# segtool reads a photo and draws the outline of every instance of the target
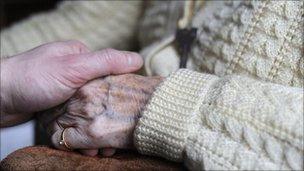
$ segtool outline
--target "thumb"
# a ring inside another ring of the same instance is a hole
[[[78,80],[84,84],[85,82],[98,77],[106,76],[112,74],[120,74],[132,72],[140,69],[143,64],[143,61],[140,55],[134,52],[120,51],[112,49],[105,49],[100,51],[82,54],[73,55],[72,62],[68,63],[69,67],[64,67],[69,71],[65,72],[69,74],[67,78],[72,79],[71,82],[79,82]]]

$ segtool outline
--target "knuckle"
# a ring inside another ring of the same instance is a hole
[[[68,105],[67,110],[70,116],[75,116],[74,120],[75,119],[78,120],[86,119],[86,121],[90,122],[91,120],[95,118],[103,112],[103,106],[100,105],[101,101],[101,99],[95,96],[96,92],[95,90],[87,90],[83,89],[79,91],[78,92],[78,93],[74,95],[76,96],[71,98]]]
[[[128,59],[128,55],[127,54],[114,49],[108,48],[101,51],[104,53],[100,53],[103,55],[101,55],[105,63],[112,67],[112,68],[114,67],[115,68],[119,66],[119,64],[122,64],[127,63]]]
[[[78,97],[71,98],[68,103],[67,109],[67,113],[71,116],[73,117],[73,119],[77,119],[78,116],[82,116],[85,117],[89,116],[89,112],[87,110],[87,103],[86,96],[82,97],[84,96],[81,94],[77,94]],[[82,96],[79,96],[80,95]],[[76,115],[76,118],[75,117]]]
[[[86,132],[88,136],[89,137],[95,140],[97,139],[101,139],[102,137],[102,133],[99,131],[97,130],[100,130],[95,128],[97,127],[93,124],[94,125],[91,125],[88,127]]]
[[[78,53],[88,52],[89,51],[87,46],[83,43],[81,41],[75,40],[70,40],[66,42],[67,47],[71,48],[73,52]]]
[[[103,58],[104,62],[108,64],[114,63],[113,62],[113,54],[115,50],[110,48],[106,48],[108,49],[104,49],[102,52],[102,56],[101,54],[100,58]]]
[[[44,44],[38,48],[40,51],[41,52],[44,54],[52,53],[54,51],[60,47],[59,42],[50,42],[52,43],[48,43]]]
[[[101,66],[105,67],[106,69],[107,67],[108,72],[110,72],[116,69],[117,67],[117,62],[119,62],[115,57],[116,50],[107,48],[108,49],[105,49],[96,53],[96,56],[97,60]]]

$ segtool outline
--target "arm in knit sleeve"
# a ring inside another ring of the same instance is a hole
[[[75,39],[84,43],[92,50],[96,50],[109,47],[124,50],[129,50],[130,48],[134,48],[136,41],[136,29],[141,11],[141,6],[143,2],[139,1],[65,1],[60,3],[56,9],[46,12],[34,15],[1,31],[1,56],[9,56],[28,50],[41,44],[53,41],[58,41]]]
[[[214,75],[204,74],[182,69],[171,75],[157,88],[138,123],[134,135],[134,142],[137,149],[144,154],[161,156],[170,160],[183,162],[191,170],[220,170],[224,169],[233,170],[248,170],[259,169],[266,170],[303,169],[303,89],[284,86],[260,81],[240,76],[226,76],[221,78]]]

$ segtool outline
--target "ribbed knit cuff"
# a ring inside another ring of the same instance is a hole
[[[191,130],[195,130],[195,122],[201,101],[202,101],[211,84],[218,78],[213,75],[203,74],[184,69],[182,69],[170,75],[156,90],[153,94],[151,99],[138,123],[134,133],[134,142],[137,149],[143,154],[160,156],[175,161],[182,161],[183,157],[183,152],[186,140]]]

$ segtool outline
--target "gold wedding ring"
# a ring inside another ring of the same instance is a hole
[[[69,128],[64,128],[61,134],[61,139],[59,143],[60,145],[65,147],[66,148],[70,150],[72,150],[72,149],[67,143],[64,135],[65,131]]]

